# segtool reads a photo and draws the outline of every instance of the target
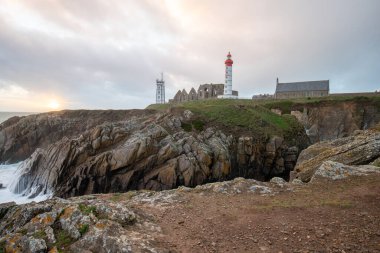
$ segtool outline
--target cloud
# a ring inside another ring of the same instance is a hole
[[[144,108],[155,100],[155,80],[163,70],[166,80],[167,98],[172,98],[178,89],[196,87],[205,82],[222,83],[224,76],[224,62],[226,53],[231,50],[234,61],[234,89],[239,90],[241,97],[247,97],[259,93],[273,93],[276,77],[283,81],[330,79],[331,92],[371,91],[379,88],[378,75],[380,52],[380,31],[377,27],[380,2],[375,0],[356,1],[352,0],[312,0],[262,1],[240,0],[235,1],[217,0],[200,1],[172,0],[92,1],[57,0],[45,1],[41,0],[21,1],[3,0],[0,9],[0,77],[35,95],[33,99],[40,97],[60,97],[67,108]],[[0,110],[12,110],[16,101],[9,102],[2,100]]]

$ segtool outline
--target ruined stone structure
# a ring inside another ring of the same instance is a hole
[[[329,80],[315,81],[298,82],[288,83],[279,83],[278,79],[277,77],[277,82],[275,96],[276,99],[303,98],[301,97],[320,97],[329,95]]]
[[[223,95],[225,86],[224,84],[202,84],[198,87],[197,91],[193,88],[192,87],[189,93],[184,89],[178,91],[174,97],[174,98],[169,100],[169,103],[178,103],[182,102],[198,100],[207,99],[217,98],[219,95]],[[238,95],[238,91],[233,90],[231,94],[237,97]]]
[[[193,87],[188,94],[184,88],[182,91],[179,90],[174,97],[175,98],[169,100],[169,103],[178,103],[188,101],[215,98],[225,98],[229,99],[234,98],[234,99],[238,98],[238,91],[232,90],[232,68],[233,62],[232,58],[230,51],[227,56],[227,60],[225,62],[225,84],[201,84],[196,92]]]

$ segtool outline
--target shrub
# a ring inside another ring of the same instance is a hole
[[[200,120],[194,120],[192,123],[192,125],[194,128],[195,129],[198,131],[202,131],[204,128],[204,122]]]
[[[192,125],[187,123],[182,122],[181,124],[181,128],[182,127],[184,131],[189,132],[193,131],[192,130]]]

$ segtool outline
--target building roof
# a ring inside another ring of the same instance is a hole
[[[282,92],[303,91],[329,91],[329,80],[323,80],[319,81],[310,81],[302,82],[282,83],[277,83],[276,89],[276,93],[278,92]]]

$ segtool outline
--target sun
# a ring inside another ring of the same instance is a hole
[[[54,99],[52,99],[51,101],[50,99],[48,106],[49,108],[54,110],[59,109],[60,105],[58,101]]]

